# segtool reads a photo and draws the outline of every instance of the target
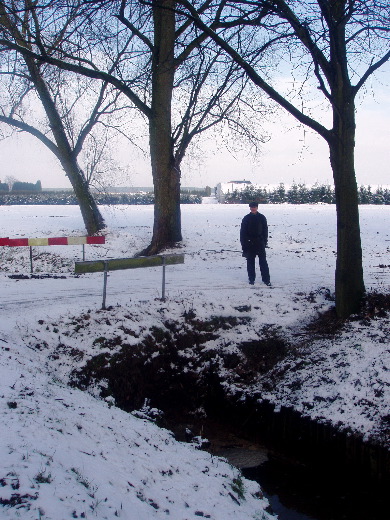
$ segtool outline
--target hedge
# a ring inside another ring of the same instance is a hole
[[[70,190],[65,192],[51,192],[29,193],[0,193],[0,205],[79,205],[75,196]],[[135,193],[133,194],[96,194],[95,198],[98,204],[113,205],[141,205],[154,204],[154,197],[153,193]],[[180,202],[183,204],[199,204],[203,201],[201,196],[182,192]]]
[[[316,184],[308,188],[305,184],[294,184],[287,189],[282,182],[279,186],[272,188],[249,186],[242,191],[236,190],[233,192],[225,195],[225,203],[247,203],[251,201],[258,201],[259,204],[274,204],[278,203],[303,204],[314,204],[316,203],[335,204],[335,194],[334,187],[330,185],[322,185]],[[378,187],[374,192],[370,186],[360,186],[358,190],[358,196],[359,204],[390,205],[390,190],[387,188]]]

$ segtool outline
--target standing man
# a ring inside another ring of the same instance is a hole
[[[268,229],[266,217],[258,212],[258,202],[249,202],[250,213],[243,218],[240,231],[240,238],[243,254],[247,261],[247,268],[249,284],[253,285],[256,279],[255,258],[257,255],[259,258],[259,263],[262,280],[266,285],[271,286],[268,264],[266,258],[266,248],[268,240]]]

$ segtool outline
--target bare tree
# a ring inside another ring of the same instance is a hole
[[[7,175],[4,180],[7,185],[8,185],[9,191],[11,191],[14,183],[19,181],[18,180],[18,179],[13,176]]]
[[[337,215],[337,255],[335,280],[337,313],[341,317],[346,317],[358,310],[365,291],[363,273],[357,190],[354,164],[356,95],[369,78],[390,58],[390,7],[388,2],[349,0],[286,1],[282,0],[218,2],[218,9],[223,10],[224,28],[240,23],[251,30],[256,29],[258,49],[264,56],[270,52],[279,57],[285,69],[291,63],[293,77],[299,76],[300,88],[304,91],[306,87],[321,93],[332,116],[332,124],[330,128],[310,114],[310,107],[303,102],[296,88],[290,93],[273,88],[263,73],[248,63],[236,42],[227,41],[224,35],[214,30],[204,11],[199,13],[192,2],[181,0],[177,2],[199,28],[207,34],[244,70],[252,82],[299,121],[321,135],[328,144],[335,187]]]
[[[103,85],[88,120],[80,132],[76,142],[72,143],[73,133],[70,126],[72,110],[59,111],[59,103],[61,90],[60,86],[64,78],[54,78],[46,66],[30,56],[14,53],[10,56],[8,52],[3,58],[2,77],[11,78],[10,87],[10,102],[7,107],[2,103],[0,121],[17,129],[34,135],[56,155],[72,185],[80,207],[87,233],[94,234],[105,227],[103,218],[95,201],[83,172],[78,163],[77,157],[87,136],[104,112],[103,106],[107,84]],[[24,10],[22,19],[18,9],[8,10],[1,2],[0,7],[0,28],[2,33],[22,47],[28,49],[32,47],[29,38],[29,23],[35,25],[34,10]],[[31,92],[35,92],[45,112],[50,130],[50,136],[36,126],[25,121],[25,111],[23,103]]]
[[[212,43],[205,47],[206,35],[201,33],[175,12],[176,2],[172,0],[157,0],[151,3],[120,0],[111,2],[79,2],[89,11],[82,22],[73,23],[68,16],[68,27],[61,46],[55,45],[50,31],[44,32],[41,26],[33,36],[34,45],[27,49],[18,43],[0,37],[0,44],[9,49],[14,49],[26,56],[89,77],[108,82],[126,96],[143,115],[148,125],[151,163],[155,194],[155,210],[152,243],[143,253],[151,254],[182,240],[180,210],[180,194],[181,162],[190,143],[195,136],[223,120],[238,118],[241,112],[234,115],[239,100],[244,94],[245,81],[240,80],[242,74],[236,65],[222,66],[223,56],[220,50]],[[218,87],[211,92],[212,85],[214,77],[218,77]],[[209,88],[209,95],[207,99],[199,93]],[[246,126],[242,124],[238,126],[241,130]],[[185,66],[190,59],[191,67]],[[217,12],[215,22],[219,23]],[[255,139],[255,133],[249,137]]]
[[[85,165],[83,169],[87,181],[90,187],[101,193],[108,193],[111,187],[116,186],[125,181],[131,184],[130,174],[128,170],[129,166],[122,163],[121,160],[116,158],[115,153],[120,147],[125,146],[127,150],[129,140],[127,136],[123,139],[119,139],[120,135],[111,131],[111,128],[104,125],[98,133],[90,133],[84,146],[80,154],[81,155],[80,162]],[[138,147],[138,143],[131,141],[134,147]],[[125,108],[121,112],[126,113]],[[128,125],[127,120],[124,124]],[[115,129],[118,127],[116,122]]]

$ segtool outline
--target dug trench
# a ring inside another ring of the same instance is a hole
[[[262,339],[237,345],[235,349],[208,349],[207,343],[221,337],[225,331],[246,321],[247,317],[215,317],[207,321],[198,320],[190,311],[182,324],[167,320],[162,328],[152,328],[146,338],[136,345],[127,345],[120,337],[108,339],[98,337],[94,342],[101,345],[103,352],[89,359],[82,368],[74,371],[71,378],[72,385],[85,390],[92,386],[99,387],[102,398],[114,399],[117,406],[140,417],[155,421],[160,426],[170,429],[179,441],[193,442],[200,448],[225,457],[240,468],[246,477],[259,481],[273,508],[281,520],[308,519],[329,520],[333,519],[376,520],[382,519],[386,488],[390,481],[390,452],[386,447],[364,441],[361,435],[348,431],[342,431],[327,423],[313,420],[285,407],[278,408],[262,398],[258,383],[260,378],[270,372],[278,362],[294,352],[297,346],[289,344],[273,327],[264,327]],[[341,325],[334,319],[327,323],[327,329]]]

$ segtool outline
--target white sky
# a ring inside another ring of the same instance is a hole
[[[198,150],[201,160],[184,161],[182,168],[182,186],[214,186],[220,182],[246,179],[258,184],[273,184],[281,182],[288,184],[294,181],[309,184],[316,182],[325,183],[332,181],[328,149],[323,139],[313,132],[298,127],[293,117],[280,112],[276,117],[277,121],[268,125],[267,130],[271,136],[271,140],[262,146],[261,152],[255,160],[244,154],[235,156],[223,149],[207,151],[204,147]],[[357,104],[356,171],[358,184],[384,185],[390,183],[389,167],[390,159],[389,147],[390,137],[390,95],[388,89],[384,86],[361,96]],[[19,134],[0,143],[0,181],[10,175],[22,181],[35,182],[40,179],[44,188],[57,188],[70,186],[56,158],[35,138]],[[124,182],[114,184],[138,186],[152,186],[152,180],[148,158],[143,158],[130,147],[128,154],[126,145],[112,154],[123,165],[128,166],[129,178]]]

